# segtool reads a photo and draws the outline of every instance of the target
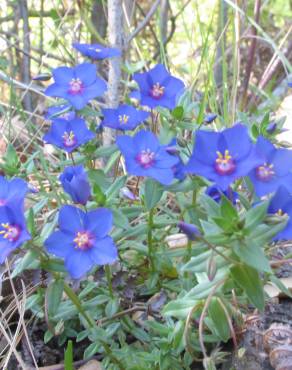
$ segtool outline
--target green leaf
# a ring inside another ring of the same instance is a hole
[[[44,335],[44,343],[47,344],[54,336],[54,334],[49,330],[47,330]]]
[[[122,210],[116,209],[112,209],[113,216],[114,220],[114,225],[123,229],[128,229],[130,226],[128,219],[123,213]]]
[[[72,340],[69,340],[65,352],[64,366],[65,370],[74,370],[73,363],[73,344]]]
[[[35,217],[33,210],[33,208],[30,208],[28,211],[27,223],[27,227],[29,232],[32,236],[32,237],[36,235]]]
[[[270,121],[270,112],[267,112],[264,116],[260,124],[260,130],[261,134],[265,134],[266,133],[266,129]]]
[[[236,210],[232,204],[229,199],[227,199],[222,193],[221,200],[221,214],[224,219],[228,219],[229,222],[232,222],[232,220],[239,218]]]
[[[240,259],[243,262],[259,271],[272,272],[269,262],[265,255],[263,248],[252,240],[250,238],[244,242],[233,242],[233,250]]]
[[[94,199],[99,206],[104,206],[106,202],[106,197],[102,190],[100,186],[96,184],[94,184],[93,187],[93,195]]]
[[[216,202],[209,196],[205,194],[202,194],[200,198],[200,202],[205,210],[206,210],[208,216],[211,217],[219,217],[220,215],[220,205]]]
[[[256,138],[258,137],[260,133],[258,128],[256,124],[253,124],[252,128],[251,129],[251,133],[254,139],[258,139]]]
[[[254,269],[248,266],[244,265],[235,265],[230,268],[230,272],[233,279],[244,291],[252,304],[261,311],[263,311],[265,304],[263,286],[258,272]]]
[[[246,212],[245,217],[245,227],[248,231],[252,230],[263,221],[267,213],[267,208],[269,204],[269,201],[265,201],[251,208]]]
[[[97,353],[100,347],[100,344],[96,343],[91,343],[86,349],[83,356],[85,360],[88,359]]]
[[[184,108],[181,106],[177,106],[177,107],[173,109],[171,113],[174,118],[178,120],[181,120],[183,118],[184,114]]]
[[[269,277],[271,282],[277,286],[284,294],[291,298],[292,298],[292,294],[288,288],[287,290],[287,288],[277,276],[273,275],[272,275]]]
[[[48,313],[49,317],[53,318],[57,312],[60,304],[63,292],[64,286],[64,282],[61,280],[56,280],[58,281],[54,281],[48,286],[46,294],[47,294]]]
[[[227,318],[225,313],[217,297],[214,297],[211,301],[208,310],[209,316],[211,319],[213,323],[215,331],[218,336],[223,342],[227,342],[229,340],[230,336],[230,330]]]
[[[30,250],[25,255],[25,256],[18,260],[18,261],[11,275],[12,279],[13,278],[15,277],[25,270],[30,269],[35,269],[39,268],[40,264],[40,262],[38,258],[38,255],[36,251]]]
[[[147,210],[151,210],[160,200],[163,194],[163,187],[157,182],[149,178],[145,181],[144,197],[145,201],[145,205],[147,209]]]
[[[105,313],[107,317],[111,317],[115,314],[116,314],[119,308],[119,300],[116,298],[112,298],[114,299],[109,300],[105,308]]]
[[[16,151],[14,147],[10,142],[7,147],[7,148],[4,159],[5,161],[6,166],[13,168],[17,168],[17,167],[19,163],[19,159]]]
[[[107,197],[107,202],[111,203],[110,202],[119,194],[120,189],[124,186],[127,179],[127,176],[123,176],[119,177],[110,185],[108,189],[105,193]]]

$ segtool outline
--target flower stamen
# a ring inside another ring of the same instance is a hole
[[[139,162],[142,167],[147,168],[151,167],[153,165],[155,157],[155,153],[150,150],[151,149],[145,149],[147,150],[142,150],[138,155],[136,159],[137,159],[138,163]]]
[[[65,131],[62,137],[64,139],[63,142],[65,147],[71,147],[75,145],[77,141],[75,135],[73,131],[70,131],[69,133],[66,131]]]
[[[80,231],[82,232],[77,232],[76,236],[73,241],[76,245],[76,247],[77,249],[86,250],[92,247],[93,243],[92,240],[92,236],[86,231]]]
[[[72,95],[76,95],[82,93],[83,89],[83,85],[82,81],[78,78],[72,78],[69,84],[70,85],[69,92]]]
[[[8,223],[2,223],[1,226],[4,229],[0,231],[0,235],[2,235],[4,239],[6,239],[11,242],[12,242],[16,241],[19,237],[21,232],[19,227],[16,225],[11,225]]]
[[[150,91],[150,95],[155,99],[159,99],[164,95],[164,91],[165,87],[160,85],[158,82],[153,85],[151,90]]]
[[[119,122],[122,124],[127,124],[129,119],[129,116],[124,114],[122,115],[117,116],[119,117]]]
[[[269,164],[265,163],[264,164],[256,168],[256,175],[259,180],[264,181],[268,181],[275,175],[275,171],[273,169],[274,165],[273,164]]]
[[[229,150],[225,150],[224,154],[223,154],[219,151],[216,152],[217,156],[216,160],[215,161],[215,168],[216,172],[220,175],[229,175],[234,172],[236,167],[233,159],[229,152]]]

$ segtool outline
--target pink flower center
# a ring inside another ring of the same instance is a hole
[[[63,143],[65,147],[71,147],[75,145],[77,141],[74,133],[72,132],[74,131],[70,131],[69,133],[66,131],[65,131],[62,137],[63,137]]]
[[[220,175],[229,175],[233,173],[235,171],[236,167],[235,163],[231,155],[230,155],[228,150],[225,150],[224,155],[221,152],[217,151],[217,158],[215,162],[215,168],[216,172]]]
[[[74,242],[76,245],[76,247],[77,249],[86,250],[90,249],[93,245],[93,239],[89,232],[87,231],[82,231],[77,233],[75,239],[74,237]]]
[[[267,182],[275,175],[275,173],[273,169],[273,164],[269,164],[265,163],[264,164],[256,168],[256,175],[258,179],[262,181]]]
[[[21,229],[16,225],[11,225],[7,223],[2,223],[1,226],[4,229],[0,231],[0,236],[1,234],[3,238],[6,239],[11,242],[17,241],[21,233]]]
[[[70,85],[69,89],[69,93],[72,95],[82,94],[84,87],[82,81],[78,78],[74,78],[70,81],[69,85]]]
[[[155,99],[160,99],[164,94],[164,89],[165,89],[163,85],[162,87],[159,83],[155,83],[152,87],[152,89],[150,91],[150,95]]]
[[[6,204],[6,200],[4,199],[0,199],[0,206],[5,206]]]
[[[142,167],[147,168],[151,167],[153,165],[155,157],[155,153],[150,150],[151,149],[145,149],[147,150],[142,150],[138,155],[136,159]]]

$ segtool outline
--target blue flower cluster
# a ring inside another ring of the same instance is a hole
[[[19,248],[22,244],[30,239],[30,233],[27,231],[24,214],[24,199],[29,189],[25,181],[21,179],[17,178],[10,180],[5,179],[3,176],[0,176],[0,263],[3,263],[8,255],[17,248]]]
[[[133,134],[117,136],[116,144],[124,158],[127,171],[130,175],[152,178],[165,186],[171,185],[175,179],[182,181],[189,175],[202,176],[213,184],[206,189],[206,193],[218,203],[224,193],[234,203],[238,200],[238,193],[231,188],[237,180],[247,177],[252,182],[256,196],[260,197],[272,195],[268,212],[280,216],[288,215],[292,217],[292,151],[276,147],[261,135],[254,144],[246,128],[243,124],[236,124],[232,127],[219,132],[198,129],[195,134],[193,151],[187,163],[182,160],[179,146],[176,139],[171,140],[169,144],[163,145],[152,131],[146,130],[149,117],[154,121],[155,113],[152,111],[158,107],[172,109],[176,108],[177,100],[184,90],[184,83],[171,75],[163,65],[159,64],[147,72],[132,75],[139,88],[140,107],[123,104],[114,109],[101,109],[102,117],[100,126],[122,131],[134,131]],[[118,256],[117,248],[109,233],[112,227],[112,213],[109,209],[99,208],[88,211],[85,207],[91,199],[92,192],[87,173],[83,165],[67,166],[59,178],[63,188],[75,205],[63,205],[59,212],[58,230],[53,232],[44,243],[47,251],[63,259],[71,277],[79,279],[95,265],[111,264],[117,260]],[[49,108],[45,117],[51,124],[49,131],[44,136],[44,141],[53,145],[70,154],[82,145],[94,139],[96,134],[89,129],[84,119],[80,117],[80,111],[92,100],[103,95],[107,88],[106,82],[97,75],[96,65],[91,63],[83,63],[73,67],[60,67],[53,70],[54,83],[47,87],[45,95],[64,99],[60,104]],[[28,189],[26,183],[19,179],[7,180],[0,176],[0,263],[2,263],[10,252],[31,238],[25,225],[23,211],[24,197]],[[94,60],[121,56],[121,51],[97,44],[93,45],[74,43],[73,47],[84,55]],[[200,232],[195,226],[181,221],[178,226],[192,241]],[[285,229],[277,235],[276,239],[292,237],[292,221],[289,221]],[[210,125],[217,117],[213,114],[208,114],[203,121]],[[136,199],[134,194],[126,192],[124,196]]]

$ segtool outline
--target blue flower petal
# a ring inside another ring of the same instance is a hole
[[[134,142],[135,147],[137,151],[137,154],[143,150],[145,150],[149,149],[149,150],[154,152],[154,153],[158,150],[159,146],[159,142],[157,138],[152,132],[144,130],[141,130],[135,135]]]
[[[292,165],[292,151],[287,149],[277,149],[275,153],[272,163],[274,166],[275,171],[278,176],[282,176],[286,174],[291,171]]]
[[[157,64],[155,67],[150,70],[149,69],[148,75],[152,84],[159,83],[159,84],[164,86],[164,84],[163,82],[168,79],[170,75],[165,66],[161,64]]]
[[[73,250],[73,252],[66,257],[65,262],[65,266],[72,278],[77,279],[81,278],[82,277],[92,268],[94,264],[91,258],[90,257],[90,253],[87,252],[89,251]]]
[[[74,77],[74,73],[72,68],[64,66],[56,68],[52,70],[52,72],[55,82],[60,85],[68,85],[70,82]]]
[[[174,173],[172,169],[170,168],[159,168],[159,170],[156,168],[150,168],[148,169],[147,170],[147,176],[151,177],[158,181],[159,182],[164,185],[170,185],[174,179]]]
[[[87,86],[82,95],[84,99],[88,100],[87,101],[99,96],[102,96],[105,92],[107,90],[107,86],[105,82],[101,79],[97,78],[95,82],[92,84],[88,86]]]
[[[87,87],[95,82],[97,78],[97,70],[95,64],[89,63],[84,63],[77,65],[74,69],[74,74],[75,78],[79,78],[82,82],[86,89],[87,91]]]
[[[59,221],[58,219],[60,230],[62,231],[74,234],[84,229],[85,213],[80,209],[76,207],[68,205],[64,205],[60,210],[59,215]]]
[[[84,108],[87,104],[88,100],[85,99],[84,94],[80,94],[76,95],[67,94],[65,98],[66,98],[75,109],[80,110]]]
[[[244,157],[249,154],[252,144],[251,140],[248,134],[247,127],[240,124],[238,124],[230,128],[226,129],[222,132],[222,135],[226,141],[227,145],[227,147],[229,150],[231,155],[238,160]]]
[[[135,148],[133,141],[133,140],[130,136],[126,135],[121,135],[123,136],[118,136],[116,139],[116,143],[119,148],[119,149],[125,157],[131,156],[135,156],[137,154]]]
[[[44,94],[48,96],[65,98],[67,95],[68,87],[63,85],[59,85],[59,84],[54,83],[49,86],[48,86],[44,92]]]
[[[150,90],[152,86],[150,86],[148,78],[148,73],[146,72],[142,73],[135,73],[133,76],[133,78],[137,83],[138,84],[141,91],[141,92],[145,93],[149,93]]]
[[[101,265],[110,264],[114,263],[117,259],[118,258],[118,254],[116,246],[112,238],[107,236],[105,238],[97,240],[95,244],[88,252],[89,255],[92,261],[96,264]]]
[[[110,210],[105,208],[101,208],[94,210],[87,213],[85,219],[85,228],[94,234],[98,238],[102,238],[106,236],[108,234],[112,227],[112,214]]]
[[[56,231],[49,236],[44,243],[45,246],[48,252],[58,257],[65,258],[70,254],[71,254],[74,249],[74,245],[73,238],[74,240],[74,235],[65,233],[65,232],[60,231]]]

